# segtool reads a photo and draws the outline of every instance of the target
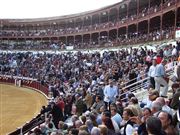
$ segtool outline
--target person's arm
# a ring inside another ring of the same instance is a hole
[[[116,98],[118,95],[118,88],[116,87],[115,86],[116,90],[115,88],[115,93],[114,97]]]
[[[130,120],[139,125],[138,128],[138,134],[140,134],[144,132],[145,130],[146,132],[146,126],[144,122],[142,121],[140,117],[138,117],[134,116],[134,117],[129,118],[132,119]]]
[[[106,85],[103,92],[105,97],[108,97],[107,92],[107,88]]]
[[[150,67],[148,73],[149,78],[150,76],[152,71],[152,67]]]
[[[174,75],[177,79],[178,78],[177,71],[177,65],[174,69]]]
[[[93,110],[95,108],[96,104],[96,102],[93,102],[95,103],[91,106],[91,110]]]

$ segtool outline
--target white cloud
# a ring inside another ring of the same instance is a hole
[[[116,3],[121,1],[123,0],[0,0],[1,7],[0,8],[0,18],[30,18],[49,17],[58,16],[71,14],[83,12],[101,8],[102,7]]]

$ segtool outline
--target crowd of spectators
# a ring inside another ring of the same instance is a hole
[[[0,45],[0,49],[3,50],[48,50],[65,50],[67,46],[73,46],[74,49],[80,49],[104,47],[120,46],[133,44],[142,43],[150,41],[157,41],[169,39],[172,39],[173,35],[174,28],[172,27],[165,27],[161,32],[159,28],[155,29],[151,32],[147,33],[147,31],[131,32],[128,35],[126,34],[119,35],[117,38],[111,38],[117,35],[109,35],[109,37],[105,35],[104,36],[96,37],[96,39],[92,39],[90,43],[90,39],[87,39],[82,42],[81,40],[79,41],[74,40],[76,41],[67,42],[60,40],[58,41],[54,40],[48,41],[50,40],[34,41],[36,40],[25,42],[27,41],[21,42],[1,43]]]
[[[43,107],[41,111],[45,118],[45,123],[39,125],[33,130],[28,133],[31,134],[72,135],[125,135],[140,134],[144,135],[148,134],[163,135],[176,135],[178,131],[177,128],[177,111],[179,108],[179,85],[177,82],[180,75],[179,68],[176,69],[177,73],[175,77],[175,83],[172,87],[173,93],[172,100],[168,99],[167,94],[167,89],[168,83],[163,81],[165,74],[164,68],[169,69],[173,66],[173,62],[180,58],[178,58],[180,47],[179,41],[176,47],[168,44],[168,46],[155,51],[149,50],[145,47],[137,48],[123,49],[116,51],[106,51],[102,53],[98,52],[87,53],[79,52],[72,52],[56,54],[28,52],[24,53],[0,53],[0,74],[6,75],[21,76],[32,78],[35,78],[42,84],[49,87],[49,95],[51,98],[47,107]],[[148,97],[140,102],[136,96],[131,92],[129,88],[124,89],[124,86],[128,86],[148,76],[152,78],[149,85],[143,87],[148,90]],[[155,73],[149,71],[153,60],[155,61],[154,69],[157,69]],[[163,89],[160,89],[159,83],[163,85]]]

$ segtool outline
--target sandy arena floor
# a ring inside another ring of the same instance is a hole
[[[17,87],[10,85],[0,84],[0,135],[4,135],[15,130],[16,130],[16,128],[21,126],[27,122],[28,121],[29,121],[38,114],[40,110],[42,105],[46,105],[47,103],[47,101],[45,97],[41,94],[40,93],[30,89],[25,88]]]

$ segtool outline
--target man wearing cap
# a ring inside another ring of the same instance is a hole
[[[157,65],[155,72],[155,88],[160,94],[160,86],[162,85],[163,86],[163,90],[162,91],[161,96],[166,97],[168,89],[168,84],[166,80],[163,78],[166,76],[165,71],[164,65],[165,66],[167,62],[166,60],[162,60],[162,62],[161,63]]]
[[[106,108],[110,106],[109,105],[113,102],[115,102],[116,98],[117,95],[118,97],[118,89],[116,85],[115,87],[113,80],[111,79],[109,79],[109,85],[106,85],[104,89],[104,100],[106,107]]]

